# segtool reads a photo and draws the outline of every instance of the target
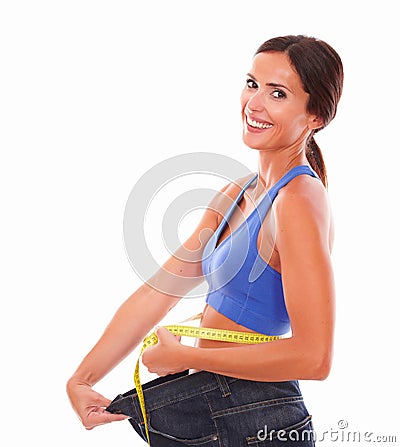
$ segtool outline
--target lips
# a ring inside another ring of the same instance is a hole
[[[265,121],[249,117],[248,115],[245,115],[246,119],[246,122],[250,130],[254,130],[263,131],[271,128],[273,125],[272,123]]]

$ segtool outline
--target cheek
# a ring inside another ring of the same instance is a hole
[[[291,124],[293,129],[297,129],[304,130],[307,126],[307,119],[304,113],[301,113],[296,116],[297,115],[294,115],[291,121]]]
[[[270,109],[271,117],[277,122],[281,123],[285,128],[295,130],[293,129],[303,128],[306,126],[307,122],[306,116],[304,111],[298,109],[300,108],[293,106],[295,107],[275,107]]]

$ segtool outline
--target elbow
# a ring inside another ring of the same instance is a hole
[[[292,339],[298,361],[299,370],[298,375],[300,380],[315,380],[322,381],[328,378],[331,370],[333,357],[333,344],[331,339],[326,339],[323,337],[319,337],[319,342],[315,342],[316,337],[303,339],[299,337],[293,337]]]
[[[318,355],[314,355],[312,359],[308,363],[309,366],[307,376],[308,379],[322,381],[326,379],[329,375],[331,370],[332,362],[332,357],[330,353],[326,353]]]
[[[312,379],[321,381],[325,380],[329,376],[331,368],[331,364],[330,361],[323,360],[315,366],[312,376]]]
[[[326,379],[330,374],[332,363],[332,345],[328,345],[322,343],[316,346],[307,341],[306,343],[302,342],[300,346],[298,344],[296,349],[297,353],[298,377],[301,380],[316,380],[321,381]]]

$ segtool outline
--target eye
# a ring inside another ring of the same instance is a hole
[[[273,97],[277,99],[283,99],[287,97],[286,93],[283,91],[279,89],[274,89],[271,94],[272,94]]]
[[[258,86],[257,84],[253,79],[249,78],[246,81],[246,83],[247,87],[251,89],[255,89],[259,87]]]

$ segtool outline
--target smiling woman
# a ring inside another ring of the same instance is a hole
[[[129,417],[129,421],[138,434],[154,446],[207,445],[260,446],[283,443],[271,433],[297,432],[290,445],[313,446],[312,436],[302,436],[312,429],[311,418],[304,403],[298,379],[322,380],[328,376],[332,360],[334,321],[334,281],[330,257],[333,241],[333,221],[327,197],[325,168],[321,152],[313,136],[333,119],[342,90],[343,72],[340,56],[327,44],[315,38],[303,36],[283,36],[266,41],[256,52],[241,97],[244,144],[258,152],[258,172],[224,186],[214,199],[191,235],[152,278],[131,295],[119,308],[101,338],[85,358],[68,382],[67,389],[72,404],[86,428]],[[273,342],[243,345],[213,340],[199,340],[195,346],[186,346],[164,328],[157,329],[158,343],[144,351],[143,364],[161,377],[143,385],[148,421],[144,422],[136,390],[120,395],[112,403],[91,388],[140,343],[145,336],[185,294],[200,284],[205,279],[209,287],[200,327],[246,332],[257,332],[276,337]],[[205,229],[212,230],[205,244],[201,236]],[[262,428],[267,426],[272,435],[258,436]],[[233,204],[228,210],[222,196],[228,197]],[[172,277],[164,272],[181,272]],[[239,214],[248,216],[243,223]],[[176,291],[174,295],[166,292],[172,288]]]
[[[243,139],[247,146],[255,149],[275,151],[292,146],[298,146],[308,132],[322,126],[322,117],[307,113],[307,107],[309,96],[303,89],[302,82],[295,70],[294,70],[286,53],[270,52],[261,52],[254,57],[252,69],[241,97],[243,121]]]

